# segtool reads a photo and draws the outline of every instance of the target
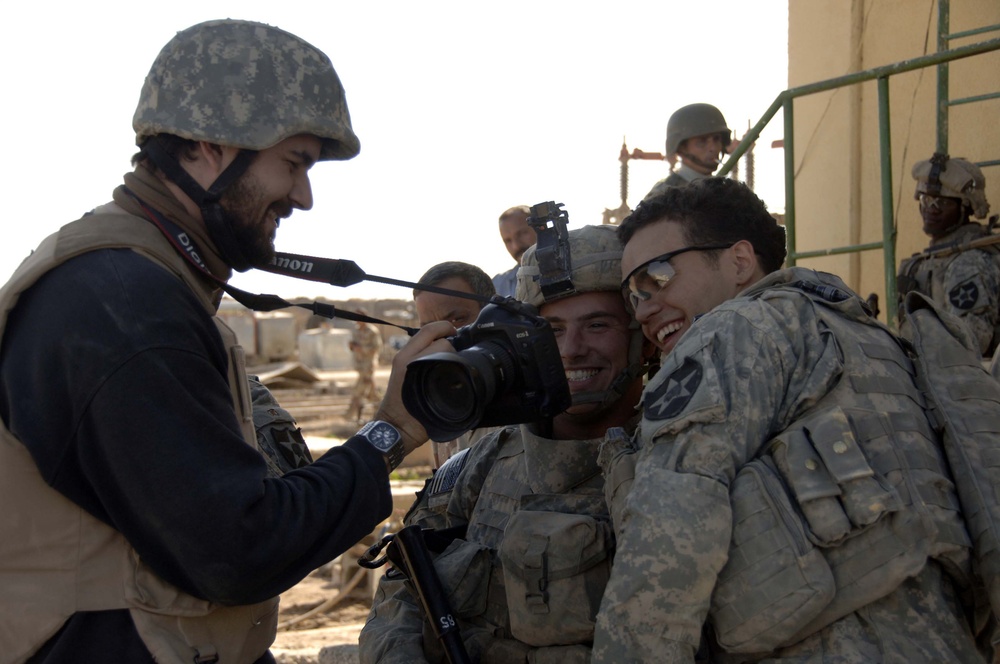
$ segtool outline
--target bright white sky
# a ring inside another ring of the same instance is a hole
[[[113,1],[86,3],[16,2],[1,10],[7,34],[0,44],[6,152],[2,167],[3,193],[14,215],[0,253],[0,280],[4,280],[45,235],[109,199],[135,150],[131,121],[141,84],[156,54],[175,32],[203,20],[230,17],[266,22],[296,34],[328,53],[343,83],[362,153],[352,161],[319,163],[313,170],[314,210],[294,213],[279,229],[276,246],[281,251],[354,260],[368,274],[414,281],[431,265],[448,259],[475,263],[492,275],[513,265],[498,236],[497,217],[508,206],[552,200],[565,204],[571,227],[600,223],[603,209],[620,206],[618,156],[624,136],[629,149],[663,152],[666,121],[672,110],[692,102],[710,102],[719,107],[739,136],[762,115],[787,84],[787,2],[783,0],[621,0],[614,2],[535,0],[488,3],[448,1],[304,2],[186,0],[150,4]],[[251,271],[232,280],[240,288],[290,297],[410,298],[409,289],[366,282],[344,289]],[[756,190],[774,212],[783,210],[782,154],[770,144],[782,136],[780,112],[757,142]],[[667,175],[666,162],[632,161],[628,202],[633,207],[654,182]]]

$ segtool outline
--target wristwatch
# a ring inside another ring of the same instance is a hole
[[[364,438],[387,459],[390,467],[390,472],[400,464],[404,456],[404,446],[401,434],[394,426],[384,421],[373,421],[366,424],[356,434]]]

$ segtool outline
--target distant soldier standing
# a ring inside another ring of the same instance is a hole
[[[720,110],[711,104],[695,103],[678,108],[668,119],[666,142],[666,156],[672,166],[680,159],[680,166],[673,170],[668,177],[656,183],[646,196],[648,198],[663,193],[665,187],[682,186],[696,180],[712,176],[719,167],[722,155],[730,153],[740,144],[732,139],[732,132]]]
[[[1000,244],[937,255],[937,250],[961,246],[990,235],[990,227],[973,221],[969,217],[984,219],[990,210],[985,195],[985,179],[979,167],[967,160],[937,153],[931,159],[919,162],[913,167],[912,174],[917,183],[915,194],[923,222],[923,231],[932,239],[928,249],[901,262],[897,278],[900,302],[909,291],[917,291],[928,296],[939,306],[962,319],[977,342],[984,357],[992,355],[997,344],[1000,313]]]
[[[374,380],[374,372],[377,358],[382,348],[381,336],[375,327],[363,321],[357,321],[349,346],[353,355],[355,368],[358,373],[357,381],[353,389],[351,401],[348,410],[348,416],[354,416],[355,421],[362,422],[362,412],[366,403],[378,401],[379,398]]]

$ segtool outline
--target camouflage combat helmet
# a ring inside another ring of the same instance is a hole
[[[681,143],[686,139],[698,136],[713,134],[721,134],[724,148],[731,140],[731,131],[728,127],[724,117],[718,107],[705,103],[695,103],[681,107],[670,116],[667,126],[666,151],[667,156],[676,154]]]
[[[351,124],[343,87],[327,55],[296,36],[266,24],[228,19],[201,23],[180,32],[160,51],[144,83],[133,121],[137,142],[147,159],[197,204],[210,236],[223,260],[235,271],[245,271],[254,265],[220,201],[225,191],[247,170],[257,153],[295,135],[310,134],[322,140],[320,160],[345,160],[358,154],[360,146]],[[192,178],[158,136],[171,135],[240,149],[236,157],[207,189]]]
[[[178,33],[159,53],[145,80],[133,119],[137,145],[142,145],[146,139],[160,133],[251,150],[263,150],[297,134],[311,134],[323,139],[321,159],[349,159],[357,155],[361,147],[352,129],[344,89],[327,55],[291,33],[260,23],[232,19],[203,22]]]
[[[598,226],[591,225],[568,231],[571,262],[571,278],[576,294],[595,291],[620,291],[620,265],[623,252],[613,226],[607,225]],[[525,251],[517,274],[516,299],[539,307],[546,301],[539,284],[539,268],[535,254],[537,248],[536,244]]]
[[[985,194],[985,180],[981,169],[975,164],[961,158],[950,158],[940,153],[936,153],[931,159],[916,163],[912,170],[912,175],[917,182],[914,198],[918,199],[921,193],[926,193],[931,195],[961,199],[963,206],[969,209],[976,218],[984,219],[990,210]]]
[[[572,290],[559,298],[590,292],[601,292],[608,291],[620,295],[622,247],[617,237],[616,226],[608,225],[590,225],[568,231],[569,243]],[[641,328],[631,313],[628,365],[605,392],[573,394],[573,404],[598,402],[609,404],[619,399],[627,390],[634,379],[649,369],[643,353],[645,343]],[[528,249],[522,257],[521,266],[517,271],[516,299],[540,307],[548,301],[543,295],[540,285],[540,275],[535,246]]]

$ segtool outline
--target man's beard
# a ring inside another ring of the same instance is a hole
[[[267,220],[272,212],[277,212],[277,218],[286,217],[292,209],[285,203],[276,203],[265,207],[265,194],[248,173],[244,173],[226,189],[219,201],[237,245],[252,266],[268,265],[273,259],[275,254],[272,234],[267,230]]]

